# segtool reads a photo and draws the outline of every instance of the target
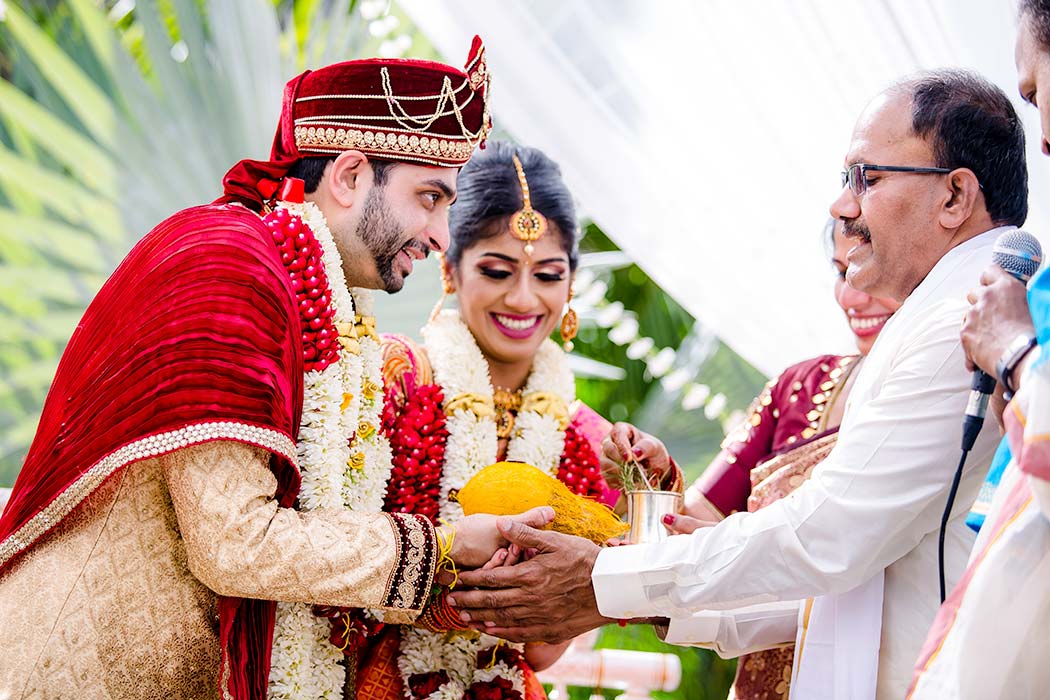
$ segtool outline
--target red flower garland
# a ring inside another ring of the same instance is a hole
[[[463,696],[464,700],[522,700],[521,693],[513,689],[513,684],[508,678],[496,677],[490,681],[473,683],[466,691]]]
[[[408,685],[413,697],[427,697],[450,680],[447,671],[441,670],[441,671],[423,674],[413,674],[408,679]]]
[[[384,628],[384,623],[366,617],[362,609],[315,605],[312,610],[313,614],[319,617],[328,617],[331,621],[331,629],[329,641],[347,656],[351,656],[357,651],[364,647],[368,639],[374,636]]]
[[[439,515],[440,482],[448,433],[445,414],[442,408],[443,394],[439,385],[420,385],[408,396],[400,407],[391,401],[385,406],[383,427],[390,440],[393,456],[393,466],[388,484],[384,511],[423,514],[435,523]],[[597,500],[603,496],[604,486],[598,458],[589,441],[570,425],[567,429],[557,477],[575,493]]]
[[[388,481],[384,511],[422,514],[436,524],[439,514],[440,482],[448,433],[445,414],[442,409],[443,393],[438,385],[421,385],[408,396],[399,411],[392,402],[387,404],[384,418],[384,429],[389,437],[393,455],[391,475]]]
[[[513,667],[517,666],[523,662],[524,658],[522,653],[516,649],[504,643],[500,643],[494,647],[479,650],[477,655],[476,662],[477,668],[488,668],[498,662],[502,662],[507,665]]]
[[[338,336],[333,319],[335,310],[331,305],[331,292],[328,279],[322,263],[322,250],[309,226],[298,216],[280,207],[264,217],[263,221],[270,231],[281,256],[281,260],[290,274],[300,313],[303,347],[304,370],[308,372],[314,370],[321,371],[338,359]]]
[[[573,492],[595,500],[600,500],[604,493],[604,481],[601,473],[598,455],[594,451],[589,441],[570,425],[565,432],[564,450],[561,457],[557,478],[569,487]]]
[[[385,511],[423,514],[435,523],[439,515],[440,483],[448,434],[446,424],[447,418],[442,408],[443,394],[439,385],[418,385],[400,406],[390,399],[384,409],[383,430],[389,437],[393,455],[393,463],[385,500]],[[587,439],[570,426],[565,430],[565,440],[557,477],[574,492],[589,498],[600,499],[605,489],[598,458]],[[522,696],[508,679],[497,677],[490,681],[470,684],[464,695],[464,700],[522,700]],[[407,681],[413,698],[426,698],[449,680],[446,670],[424,674],[414,674]],[[512,667],[523,667],[525,662],[521,653],[510,647],[500,645],[480,652],[477,661],[478,668],[484,668],[500,660]],[[337,634],[335,629],[341,621],[337,619],[333,627],[333,639],[338,636],[341,643],[347,634]]]

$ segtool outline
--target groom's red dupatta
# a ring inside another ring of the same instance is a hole
[[[289,278],[261,218],[240,206],[208,206],[184,210],[158,225],[131,252],[91,303],[65,350],[43,409],[38,430],[0,522],[0,574],[108,479],[133,462],[212,440],[234,440],[265,448],[271,452],[270,466],[278,481],[277,498],[283,507],[293,504],[301,481],[295,463],[295,444],[302,407],[302,364],[299,319]],[[265,698],[275,606],[271,601],[219,597],[221,659],[220,684],[233,699]]]

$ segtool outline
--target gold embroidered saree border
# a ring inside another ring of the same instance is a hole
[[[752,472],[752,489],[748,500],[749,510],[753,511],[771,502],[768,498],[769,492],[795,474],[803,476],[803,480],[807,479],[811,470],[831,453],[837,441],[838,433],[834,432],[822,436],[764,462]],[[794,488],[785,488],[780,497],[788,494]]]

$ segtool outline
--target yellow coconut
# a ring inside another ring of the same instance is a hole
[[[478,471],[458,493],[456,497],[465,514],[484,513],[496,515],[515,515],[534,507],[546,505],[552,506],[556,513],[554,521],[547,528],[563,533],[580,536],[600,544],[627,531],[628,525],[619,519],[612,510],[603,504],[572,492],[563,483],[531,465],[523,462],[499,462]]]

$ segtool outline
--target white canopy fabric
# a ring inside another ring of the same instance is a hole
[[[1004,88],[1024,115],[1029,135],[1032,207],[1027,228],[1044,241],[1050,240],[1045,192],[1050,188],[1050,165],[1039,152],[1038,115],[1017,97],[1013,55],[1016,10],[1013,2],[978,0],[538,0],[398,0],[402,6],[450,63],[461,63],[474,33],[483,36],[488,50],[494,120],[521,142],[542,149],[558,161],[583,210],[671,295],[738,352],[768,374],[814,354],[849,350],[852,342],[831,294],[833,277],[819,236],[830,202],[839,194],[839,174],[855,120],[868,100],[893,80],[918,69],[951,66],[974,68]]]

